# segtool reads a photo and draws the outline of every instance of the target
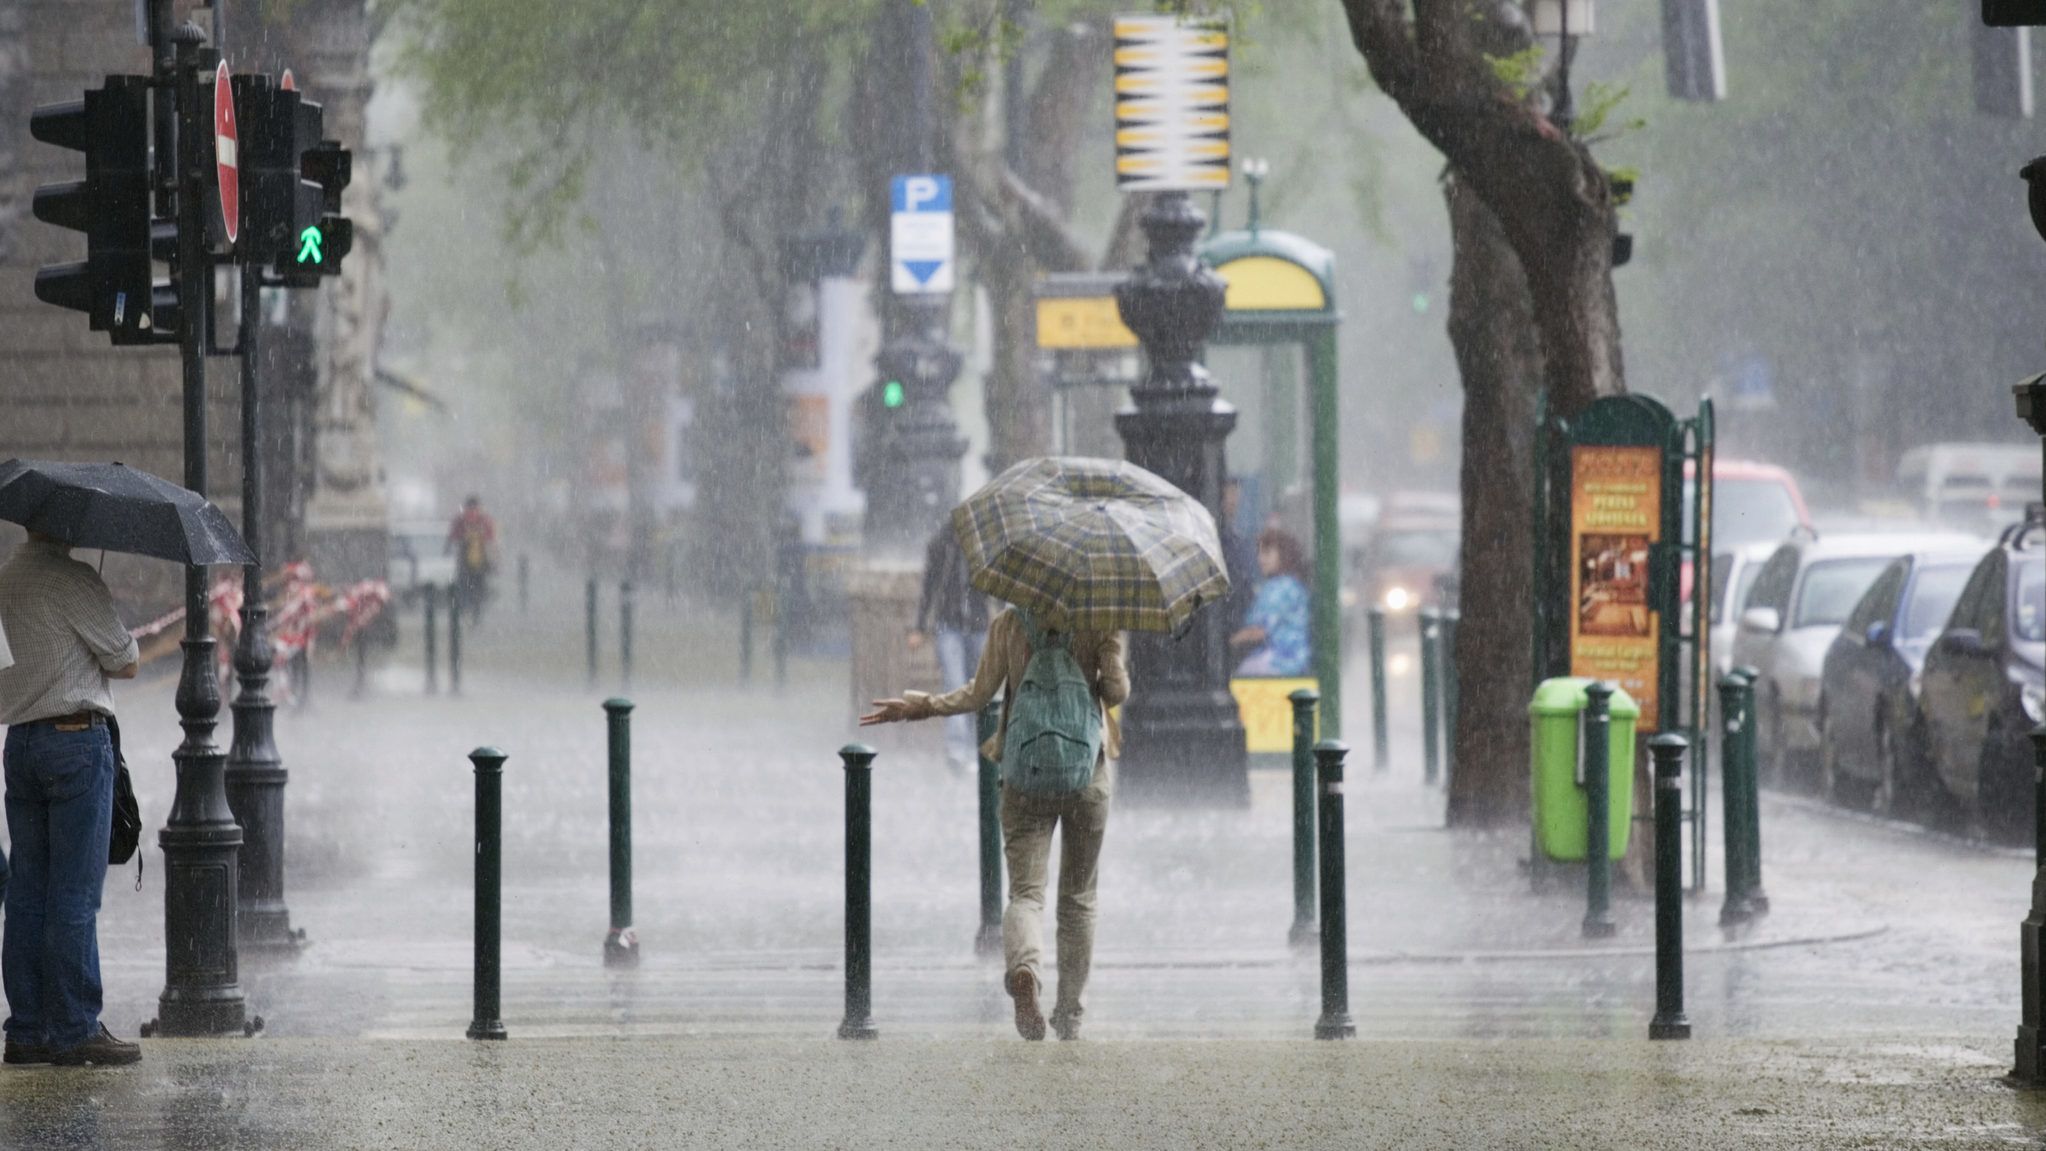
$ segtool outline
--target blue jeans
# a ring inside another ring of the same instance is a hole
[[[102,725],[75,732],[59,732],[47,724],[10,727],[4,744],[5,811],[12,847],[14,873],[6,891],[4,936],[0,936],[0,976],[10,1008],[4,1035],[12,1042],[67,1050],[97,1035],[103,999],[95,923],[107,866],[115,762],[108,731]]]
[[[940,628],[934,635],[935,652],[940,666],[943,692],[954,690],[970,681],[977,670],[985,642],[985,632],[963,632]],[[964,770],[977,764],[978,747],[977,730],[978,717],[973,714],[960,714],[945,718],[945,737],[948,764],[956,770]]]

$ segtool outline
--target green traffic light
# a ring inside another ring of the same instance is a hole
[[[1431,304],[1430,296],[1424,292],[1415,292],[1412,297],[1412,309],[1417,314],[1425,314],[1429,311]]]
[[[299,236],[301,246],[296,259],[299,264],[319,264],[323,262],[321,246],[323,241],[320,229],[316,226],[307,226]]]
[[[888,380],[884,384],[882,392],[882,400],[884,407],[892,409],[903,405],[905,397],[905,390],[901,382],[897,380]]]

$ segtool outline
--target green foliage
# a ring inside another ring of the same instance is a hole
[[[1646,120],[1638,117],[1625,121],[1614,132],[1601,136],[1601,132],[1615,111],[1631,96],[1631,86],[1623,84],[1609,84],[1593,81],[1586,84],[1572,126],[1573,135],[1590,142],[1601,142],[1646,127]]]
[[[1495,78],[1509,89],[1516,101],[1525,101],[1542,82],[1545,72],[1547,53],[1538,43],[1511,55],[1485,57]]]

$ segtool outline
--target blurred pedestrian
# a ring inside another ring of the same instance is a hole
[[[101,1024],[102,994],[96,923],[109,854],[116,753],[109,727],[114,711],[109,680],[132,678],[138,670],[138,645],[117,616],[107,587],[92,567],[72,559],[62,541],[33,532],[0,569],[0,619],[5,619],[15,664],[0,671],[0,722],[8,726],[0,767],[4,767],[6,820],[12,847],[14,875],[6,890],[0,971],[10,1012],[6,1020],[4,1060],[7,1064],[113,1065],[140,1059],[139,1045],[118,1040]]]
[[[1052,831],[1061,835],[1057,933],[1058,988],[1050,1023],[1061,1039],[1078,1039],[1093,948],[1097,867],[1108,812],[1109,760],[1120,755],[1120,733],[1111,709],[1126,700],[1129,687],[1120,632],[1057,632],[1044,628],[1030,614],[1012,607],[995,616],[972,682],[937,696],[908,690],[902,697],[874,701],[875,711],[859,719],[863,725],[978,713],[1001,689],[1005,699],[1000,725],[983,751],[1003,766],[1000,812],[1011,894],[1004,918],[1005,988],[1012,998],[1016,1028],[1026,1040],[1043,1040],[1047,1024],[1038,999],[1042,983],[1042,922]],[[1038,790],[1018,773],[1037,762],[1043,745],[1087,746],[1093,766],[1072,778],[1072,789]],[[1065,689],[1082,691],[1079,710]],[[1018,734],[1014,747],[1009,744],[1013,717]]]
[[[1232,648],[1249,649],[1235,673],[1244,677],[1294,677],[1308,674],[1311,666],[1310,627],[1310,599],[1304,550],[1298,540],[1282,528],[1267,528],[1257,539],[1257,561],[1261,576],[1244,625],[1229,638]]]
[[[455,551],[457,560],[457,605],[469,607],[472,624],[480,623],[480,615],[488,589],[488,578],[495,565],[497,531],[493,518],[483,510],[479,496],[472,494],[465,499],[462,511],[453,518],[447,538],[447,548]]]
[[[989,621],[986,599],[970,585],[964,552],[949,524],[934,532],[927,546],[921,591],[915,626],[907,640],[912,651],[931,641],[939,664],[942,691],[951,691],[964,685],[979,666]],[[963,773],[974,766],[977,754],[976,721],[973,714],[961,713],[945,718],[946,758],[954,772]]]

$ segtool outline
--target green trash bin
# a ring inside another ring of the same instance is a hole
[[[1586,687],[1594,680],[1569,676],[1541,682],[1528,708],[1532,724],[1531,759],[1534,822],[1538,847],[1552,860],[1578,862],[1587,859],[1587,793],[1580,780],[1581,764],[1579,753],[1580,717],[1587,705]],[[1639,705],[1615,685],[1609,704],[1610,723],[1609,856],[1617,861],[1627,849],[1632,820],[1633,758]]]

